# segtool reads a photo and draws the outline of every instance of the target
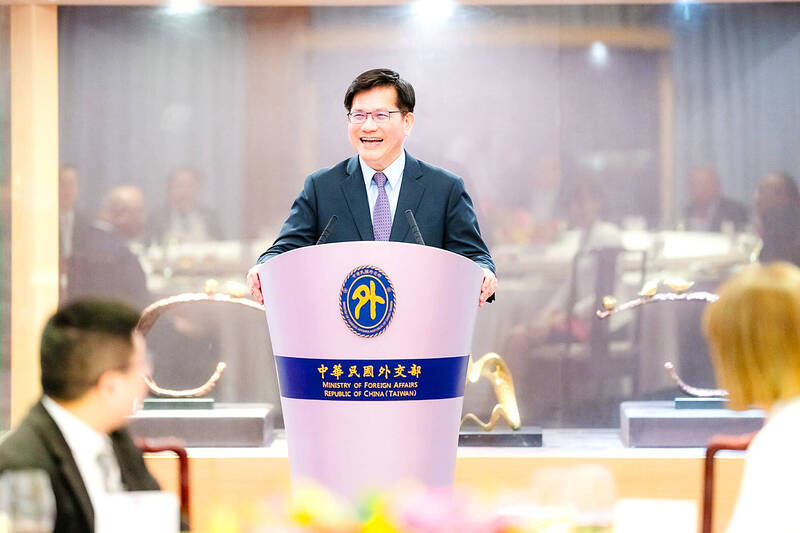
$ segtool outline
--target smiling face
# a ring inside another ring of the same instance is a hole
[[[414,114],[410,113],[392,113],[388,121],[379,123],[375,121],[372,114],[368,115],[367,120],[360,124],[354,124],[348,123],[348,136],[351,144],[365,163],[375,170],[382,171],[387,167],[402,153],[404,140],[410,133],[414,123]],[[360,112],[373,113],[379,111],[397,111],[397,92],[393,86],[380,86],[355,94],[350,112]]]

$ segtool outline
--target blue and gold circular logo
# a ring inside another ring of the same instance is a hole
[[[352,271],[345,280],[340,291],[340,311],[345,323],[352,332],[363,337],[374,337],[383,333],[390,323],[395,312],[396,302],[394,289],[387,275],[381,270],[372,266],[360,266]]]

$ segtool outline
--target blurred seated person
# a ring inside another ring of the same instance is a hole
[[[607,248],[622,248],[622,238],[620,229],[614,224],[601,219],[604,192],[602,187],[596,182],[580,182],[570,190],[568,210],[571,229],[578,231],[578,246],[576,253]],[[526,346],[565,341],[568,331],[566,320],[566,308],[569,296],[569,280],[565,280],[534,318],[515,327],[509,340],[507,349],[512,350]],[[593,319],[595,299],[593,284],[597,265],[587,256],[578,266],[577,277],[577,292],[573,312],[572,334],[577,341],[585,341],[588,337],[589,321]]]
[[[148,231],[148,242],[166,246],[173,243],[202,242],[221,238],[216,218],[210,210],[199,205],[198,200],[201,183],[200,177],[196,171],[186,168],[182,168],[175,171],[170,175],[167,186],[167,203],[151,214],[151,222]]]
[[[560,162],[554,154],[546,154],[537,158],[527,170],[529,174],[527,179],[513,179],[507,188],[511,195],[507,205],[495,210],[494,229],[494,238],[500,243],[512,243],[521,244],[534,242],[545,243],[552,242],[565,228],[563,213],[562,194],[562,183]]]
[[[81,242],[91,230],[91,219],[76,209],[76,205],[79,193],[79,186],[77,169],[71,165],[63,165],[59,171],[59,249],[60,271],[60,288],[62,292],[62,297],[66,295],[67,285],[75,240]]]
[[[91,226],[91,219],[76,209],[76,205],[79,193],[79,186],[77,169],[71,165],[64,165],[59,172],[59,233],[60,255],[63,260],[72,257],[73,242],[77,233],[79,240],[81,234]]]
[[[95,224],[81,239],[75,241],[68,282],[67,298],[72,299],[91,296],[96,297],[115,297],[138,307],[143,307],[151,303],[151,297],[147,288],[146,277],[138,256],[134,252],[137,248],[137,239],[142,235],[146,218],[144,199],[140,188],[129,185],[113,188],[102,201]]]
[[[727,533],[799,531],[795,492],[800,473],[800,376],[800,269],[786,262],[767,265],[753,265],[740,272],[720,287],[720,300],[707,306],[703,319],[704,330],[708,338],[718,384],[729,391],[730,407],[734,409],[762,408],[767,412],[767,421],[748,449],[739,495]]]
[[[720,184],[716,172],[711,167],[698,167],[691,172],[689,182],[690,202],[686,207],[683,214],[685,229],[690,231],[707,232],[720,232],[728,228],[732,231],[740,231],[744,230],[749,220],[749,212],[745,205],[722,195],[720,191]]]
[[[776,261],[790,261],[796,264],[800,264],[800,194],[796,183],[793,178],[786,174],[777,172],[766,175],[759,184],[756,195],[756,209],[758,228],[763,243],[759,258],[760,262],[765,263]]]
[[[98,300],[74,301],[62,308],[49,319],[43,331],[40,351],[42,396],[16,428],[0,444],[0,472],[15,470],[39,470],[48,473],[56,506],[54,533],[90,533],[94,531],[95,513],[109,493],[122,491],[159,490],[159,485],[147,470],[141,453],[125,430],[126,418],[143,398],[147,389],[142,377],[148,371],[144,338],[135,330],[140,314],[121,302]]]

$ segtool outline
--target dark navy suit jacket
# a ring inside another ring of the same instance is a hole
[[[414,238],[404,212],[409,209],[413,212],[425,244],[457,253],[494,272],[495,266],[481,235],[471,200],[465,189],[463,180],[448,172],[413,158],[406,152],[405,167],[389,241],[415,243]],[[302,191],[292,206],[290,214],[274,244],[260,256],[258,262],[262,263],[274,256],[293,249],[314,244],[333,215],[339,219],[326,242],[374,240],[372,224],[367,194],[358,155],[327,169],[318,171],[307,177]]]
[[[0,443],[0,473],[10,470],[21,470],[36,469],[45,471],[49,475],[56,505],[56,517],[53,533],[94,533],[94,510],[83,480],[71,451],[62,433],[41,402],[37,402],[31,409],[19,426]],[[128,491],[149,490],[159,490],[159,485],[146,468],[141,452],[123,428],[110,434],[113,450],[119,464],[122,481]]]

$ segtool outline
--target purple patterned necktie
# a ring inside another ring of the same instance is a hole
[[[391,217],[389,200],[385,188],[387,178],[383,172],[378,172],[373,175],[373,180],[376,184],[378,188],[378,195],[373,212],[373,222],[374,240],[379,241],[388,241],[390,236],[392,222]]]

